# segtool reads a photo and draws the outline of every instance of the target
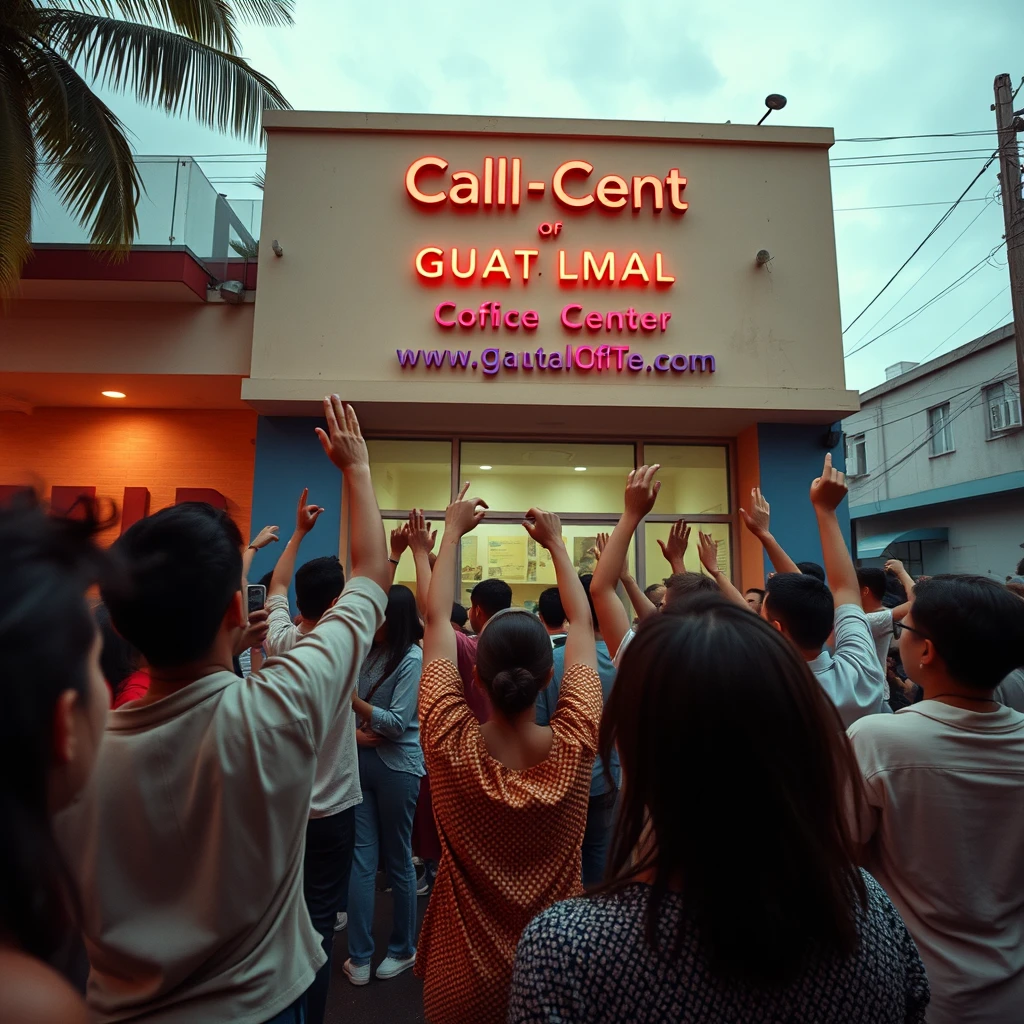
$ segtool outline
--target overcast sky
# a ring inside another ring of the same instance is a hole
[[[817,1],[627,0],[522,0],[507,4],[298,0],[294,28],[243,31],[245,57],[277,83],[295,108],[721,122],[756,122],[768,92],[783,92],[790,102],[770,123],[834,127],[837,138],[992,130],[992,78],[1005,71],[1018,83],[1024,75],[1024,3],[1019,0],[878,0],[842,5]],[[837,144],[832,151],[833,187],[843,325],[850,323],[962,192],[994,148],[994,134],[976,137]],[[883,380],[886,365],[937,355],[1011,320],[1001,208],[994,198],[997,182],[994,164],[935,236],[874,306],[845,335],[846,351],[862,345],[933,297],[980,262],[980,267],[949,295],[847,361],[847,385],[863,390]],[[111,102],[132,131],[138,153],[212,154],[251,151],[253,147],[118,98]],[[249,187],[226,179],[249,177],[259,164],[208,161],[203,168],[231,198],[255,195]],[[936,161],[882,166],[847,166],[890,154],[922,154],[894,159]]]

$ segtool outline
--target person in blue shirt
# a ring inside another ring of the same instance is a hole
[[[609,766],[614,786],[609,781],[604,762],[599,756],[594,761],[587,820],[582,853],[582,881],[589,888],[599,885],[603,879],[615,813],[617,790],[620,779],[620,769],[617,751],[612,750]],[[607,702],[615,681],[616,671],[607,645],[599,631],[598,622],[590,594],[592,574],[585,574],[580,577],[587,595],[593,618],[597,652],[597,669],[601,682],[604,701]],[[565,648],[561,645],[553,650],[554,666],[551,684],[539,694],[536,703],[536,720],[538,725],[547,726],[558,703],[562,678],[565,667]]]

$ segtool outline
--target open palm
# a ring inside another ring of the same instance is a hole
[[[133,94],[141,103],[158,106],[173,116],[186,115],[207,126],[258,142],[263,109],[283,109],[289,105],[272,81],[254,71],[240,55],[237,25],[242,20],[268,25],[291,24],[293,0],[41,0],[0,3],[0,295],[11,293],[29,256],[32,207],[40,158],[50,164],[54,189],[67,208],[89,230],[94,247],[122,254],[132,243],[137,227],[136,205],[142,185],[122,123],[93,91],[90,82]]]

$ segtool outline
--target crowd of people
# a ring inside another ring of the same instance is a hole
[[[692,530],[680,520],[661,544],[671,574],[643,591],[627,568],[628,545],[659,497],[658,466],[641,466],[627,478],[621,519],[595,546],[593,574],[574,568],[557,515],[532,507],[522,527],[548,553],[557,578],[534,613],[514,606],[509,584],[490,578],[475,586],[468,611],[455,602],[461,542],[487,515],[487,502],[464,487],[447,510],[442,541],[418,509],[387,538],[374,495],[366,446],[351,406],[325,399],[324,454],[341,470],[349,511],[351,578],[335,556],[299,562],[300,547],[324,510],[300,495],[294,531],[267,578],[265,608],[249,604],[248,575],[255,552],[279,541],[272,526],[246,544],[231,518],[205,504],[179,504],[137,522],[105,553],[95,543],[100,513],[87,503],[58,518],[27,500],[0,511],[0,796],[6,828],[0,851],[0,1020],[20,1024],[121,1020],[317,1024],[324,1021],[336,928],[347,926],[349,958],[335,974],[360,987],[413,969],[422,978],[425,1019],[436,1024],[654,1021],[837,1024],[1011,1024],[1024,1018],[1024,599],[1016,585],[968,575],[912,579],[901,564],[855,569],[837,516],[847,485],[829,457],[809,490],[824,563],[795,562],[772,535],[769,503],[756,488],[740,518],[774,567],[763,587],[740,592],[720,568],[715,538],[697,529],[700,573],[685,568]],[[388,949],[375,950],[372,927],[380,870],[391,893]],[[407,549],[416,564],[416,592],[393,581]],[[429,889],[429,904],[417,937],[417,893]],[[418,880],[413,851],[427,863]]]

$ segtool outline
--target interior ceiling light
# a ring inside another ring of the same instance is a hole
[[[127,396],[123,392],[111,390],[107,390],[100,393],[105,397],[115,399],[123,399]]]
[[[585,472],[587,471],[587,467],[574,467],[575,471],[578,472]]]
[[[479,468],[486,471],[492,469],[493,467],[489,465],[481,465]]]

